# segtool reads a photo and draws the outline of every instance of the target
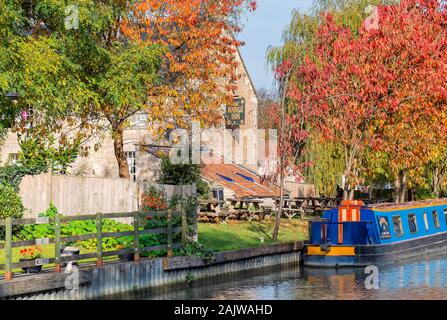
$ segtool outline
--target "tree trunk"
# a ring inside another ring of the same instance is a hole
[[[343,191],[343,200],[349,200],[349,190],[347,186],[346,185]]]
[[[436,196],[437,198],[439,198],[440,194],[440,171],[438,165],[436,165],[433,171],[432,191]]]
[[[273,241],[277,241],[279,233],[279,231],[280,223],[282,214],[284,202],[284,176],[283,171],[281,171],[280,176],[280,201],[278,211],[276,216],[275,225],[272,237]]]
[[[349,200],[354,200],[355,194],[355,188],[352,188],[349,193]]]
[[[123,143],[124,137],[123,138],[124,133],[124,129],[122,125],[121,124],[113,133],[114,147],[114,151],[118,166],[119,172],[119,177],[121,178],[125,178],[129,179],[130,178],[130,174],[127,160],[124,151],[124,146],[123,148],[124,142]]]
[[[395,183],[395,202],[398,203],[406,202],[408,199],[408,192],[407,175],[407,171],[405,170],[400,170],[396,178]]]

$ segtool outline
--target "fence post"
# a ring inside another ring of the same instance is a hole
[[[101,267],[103,266],[102,249],[102,215],[101,213],[97,213],[96,216],[96,221],[97,235],[96,240],[97,238],[97,259],[96,263],[97,267]]]
[[[5,220],[5,227],[6,231],[5,238],[6,241],[5,246],[5,280],[9,281],[13,279],[12,264],[12,218],[8,216]]]
[[[60,274],[61,270],[61,224],[60,215],[56,213],[55,218],[55,227],[54,225],[55,231],[55,272]]]
[[[139,212],[135,212],[134,215],[134,262],[138,262],[140,261],[140,257],[139,238]]]
[[[170,208],[167,212],[167,257],[171,257],[173,256],[172,247],[172,211]]]

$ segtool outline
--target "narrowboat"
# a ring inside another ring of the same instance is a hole
[[[441,252],[447,248],[447,199],[437,199],[396,204],[392,203],[367,206],[361,201],[343,201],[339,207],[325,211],[321,219],[309,221],[309,239],[304,246],[303,260],[304,266],[329,267],[358,267],[391,263],[421,255]]]

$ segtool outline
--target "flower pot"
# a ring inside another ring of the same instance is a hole
[[[43,265],[36,265],[32,266],[22,267],[22,270],[29,274],[34,273],[40,273],[42,269]],[[35,259],[19,259],[20,263],[21,262],[35,261]]]
[[[129,262],[134,260],[134,254],[132,253],[127,254],[119,255],[120,260],[124,262]]]
[[[72,247],[68,246],[61,249],[61,258],[71,256],[79,256],[80,254],[80,249],[77,247]],[[62,263],[62,267],[66,267],[69,262],[71,262],[72,265],[76,265],[78,264],[77,261],[67,261]]]

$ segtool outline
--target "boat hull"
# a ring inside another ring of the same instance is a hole
[[[334,245],[321,247],[318,245],[307,244],[304,249],[303,262],[304,266],[325,267],[364,267],[370,265],[377,265],[393,263],[399,261],[409,259],[418,256],[438,253],[447,249],[447,232],[444,232],[436,234],[388,244],[349,246],[340,246]]]

